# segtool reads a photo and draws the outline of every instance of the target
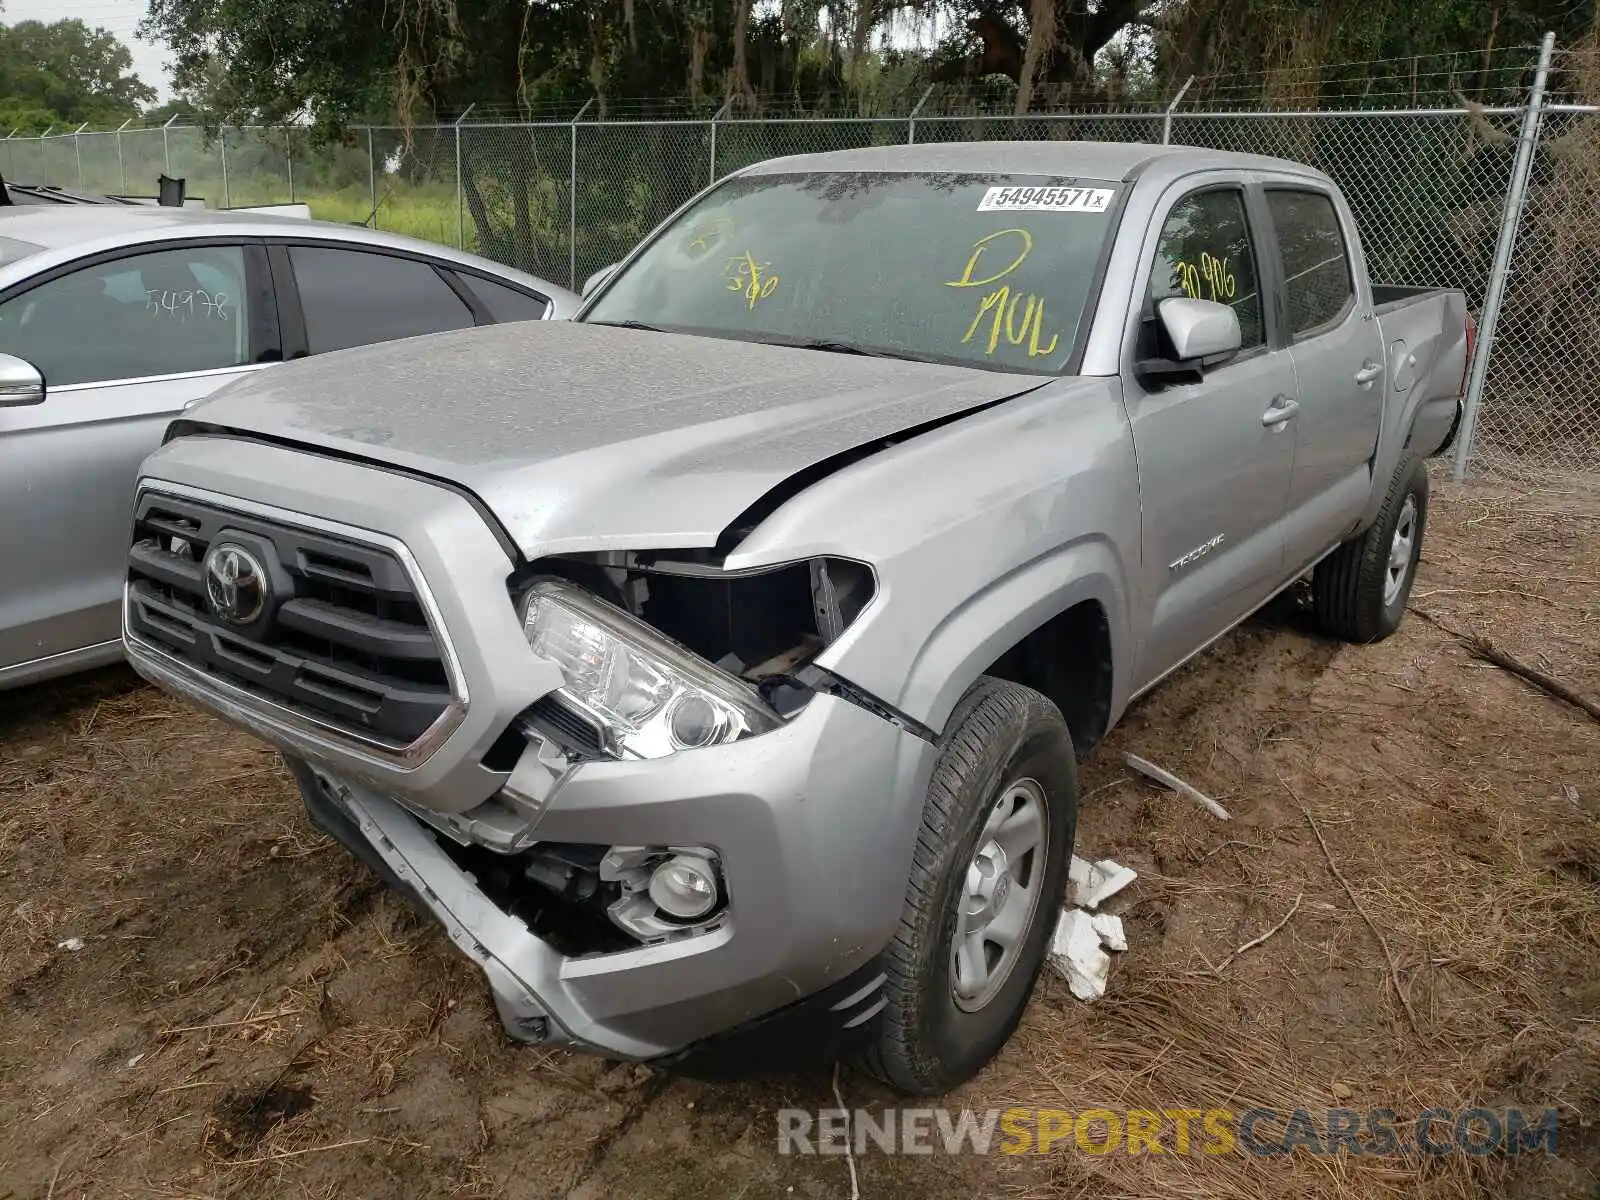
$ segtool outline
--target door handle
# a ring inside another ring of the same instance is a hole
[[[1365,363],[1363,367],[1355,373],[1354,378],[1357,383],[1363,386],[1373,381],[1382,373],[1382,366],[1369,361]]]
[[[1283,395],[1275,396],[1272,406],[1262,414],[1261,422],[1264,427],[1281,430],[1299,412],[1299,401]]]

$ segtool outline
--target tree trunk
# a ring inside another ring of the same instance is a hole
[[[874,0],[856,0],[850,46],[850,74],[851,84],[859,93],[864,87],[864,76],[866,64],[866,52],[876,15]]]
[[[513,149],[508,166],[511,188],[513,212],[513,266],[531,273],[543,274],[539,260],[539,249],[532,219],[531,193],[535,180],[535,173],[529,169],[530,156]]]
[[[1032,0],[1029,18],[1029,34],[1021,69],[1014,111],[1016,115],[1025,114],[1031,106],[1035,82],[1039,77],[1041,67],[1047,68],[1053,55],[1056,36],[1056,21],[1055,0]]]
[[[735,15],[733,29],[733,58],[727,86],[725,99],[737,99],[741,104],[748,105],[751,98],[751,89],[748,70],[748,29],[750,10],[754,0],[735,0]]]
[[[706,57],[710,39],[710,32],[703,23],[703,15],[696,11],[690,19],[689,72],[688,90],[691,102],[697,104],[704,90],[704,74]]]
[[[460,185],[468,210],[478,234],[478,252],[494,261],[514,265],[515,246],[503,233],[496,228],[478,182],[474,165],[476,156],[471,148],[471,139],[464,138],[462,144],[462,168]]]

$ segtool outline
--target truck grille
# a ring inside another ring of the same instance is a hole
[[[388,550],[191,500],[146,491],[138,499],[129,565],[126,625],[131,636],[193,668],[378,747],[401,752],[424,734],[453,702],[450,674],[414,583],[398,559]],[[247,579],[260,574],[259,604],[237,603],[225,577],[231,569],[237,582],[242,561]],[[208,553],[215,546],[217,567],[208,597]]]

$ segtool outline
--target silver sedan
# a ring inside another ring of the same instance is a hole
[[[242,376],[284,360],[432,332],[518,320],[566,318],[579,304],[574,293],[475,255],[365,228],[258,214],[210,212],[191,208],[54,206],[0,208],[0,689],[120,659],[120,603],[132,490],[138,463],[158,445],[172,417]]]

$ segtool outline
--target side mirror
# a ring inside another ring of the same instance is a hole
[[[612,276],[620,264],[613,263],[599,269],[588,277],[582,287],[582,296],[586,299]]]
[[[19,407],[40,404],[45,398],[45,384],[41,373],[32,363],[12,355],[0,353],[0,407]]]
[[[1172,381],[1198,381],[1207,369],[1219,366],[1238,354],[1243,342],[1236,312],[1231,306],[1213,301],[1176,297],[1162,300],[1157,306],[1157,317],[1173,354],[1173,358],[1147,360],[1138,364],[1137,371],[1143,378]]]

